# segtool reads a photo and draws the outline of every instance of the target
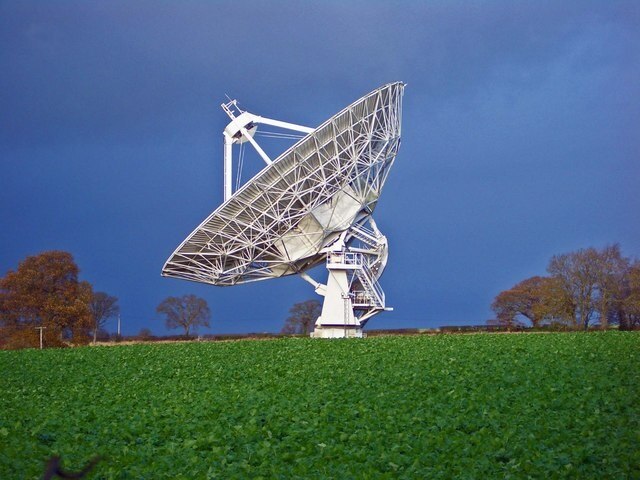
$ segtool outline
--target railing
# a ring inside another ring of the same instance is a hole
[[[385,295],[371,271],[364,254],[357,252],[342,251],[340,252],[330,252],[327,256],[327,266],[340,265],[347,266],[351,269],[355,270],[355,274],[359,280],[364,290],[356,290],[351,292],[353,296],[352,300],[354,305],[359,307],[366,306],[381,309],[385,307]]]
[[[353,235],[355,237],[365,243],[373,247],[377,244],[378,235],[373,231],[361,225],[356,224],[351,226],[350,231]]]
[[[363,255],[359,253],[355,252],[330,252],[327,256],[327,264],[352,265],[358,266],[362,266],[364,261]]]
[[[356,290],[352,292],[352,302],[355,307],[361,307],[366,306],[364,307],[376,306],[376,303],[372,295],[368,291],[364,290]]]

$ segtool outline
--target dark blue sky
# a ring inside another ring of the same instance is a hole
[[[80,267],[82,278],[120,299],[124,334],[134,334],[144,327],[166,332],[154,309],[165,296],[194,293],[207,299],[213,313],[211,333],[279,331],[291,305],[316,295],[308,284],[296,276],[225,289],[160,277],[161,265],[183,239],[222,201],[222,130],[228,121],[219,106],[228,94],[254,113],[314,127],[364,94],[385,83],[400,80],[408,83],[404,98],[403,143],[374,218],[390,242],[390,261],[381,282],[394,311],[374,317],[369,328],[432,327],[441,325],[482,323],[491,316],[489,305],[496,294],[528,276],[543,274],[551,255],[618,242],[626,255],[640,256],[640,5],[637,1],[447,2],[66,2],[1,2],[0,16],[0,276],[29,255],[52,249],[70,250]]]

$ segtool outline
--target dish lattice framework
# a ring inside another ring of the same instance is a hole
[[[198,226],[175,251],[163,267],[162,275],[217,285],[232,285],[300,273],[326,260],[326,254],[322,250],[333,243],[349,228],[365,223],[373,212],[400,145],[403,83],[397,82],[380,87],[339,112],[291,147],[256,175]]]

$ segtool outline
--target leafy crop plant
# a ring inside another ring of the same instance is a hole
[[[500,335],[496,334],[383,337],[355,340],[317,341],[304,339],[151,345],[0,352],[0,479],[41,479],[45,460],[58,454],[70,471],[79,470],[98,454],[102,459],[87,478],[97,479],[330,478],[427,478],[431,479],[500,478],[640,478],[640,334],[631,332]]]

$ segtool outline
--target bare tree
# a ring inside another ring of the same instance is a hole
[[[630,260],[622,256],[619,245],[607,246],[600,250],[593,248],[582,249],[577,251],[552,257],[548,270],[551,275],[559,281],[565,296],[570,299],[573,307],[572,323],[574,327],[587,329],[589,325],[598,321],[602,327],[607,328],[610,318],[615,316],[624,306],[626,296],[625,287],[629,285],[629,276],[631,272]]]
[[[321,313],[321,304],[315,299],[294,304],[289,311],[290,315],[287,319],[281,333],[288,334],[309,334],[313,329],[315,322]]]
[[[153,338],[153,334],[151,330],[150,329],[145,327],[140,330],[138,334],[138,338],[141,340],[148,340],[152,338]]]
[[[629,264],[621,286],[618,290],[618,295],[612,307],[609,311],[610,318],[613,322],[618,324],[620,329],[625,330],[640,329],[640,261],[636,260]]]
[[[623,301],[624,294],[623,290],[629,273],[630,265],[629,259],[622,256],[619,245],[615,244],[604,248],[598,253],[596,273],[598,281],[598,297],[597,306],[599,315],[600,325],[604,328],[608,328],[608,322],[612,312],[617,308],[619,302]]]
[[[158,313],[164,314],[167,328],[171,329],[180,328],[184,328],[186,336],[189,336],[191,330],[196,330],[198,326],[202,326],[209,327],[210,314],[210,310],[205,300],[191,294],[180,297],[169,297],[162,301],[160,305],[156,309]]]
[[[565,254],[553,256],[548,267],[548,272],[560,282],[561,286],[567,297],[571,299],[573,304],[573,317],[571,321],[573,327],[587,329],[597,308],[598,283],[599,279],[598,268],[598,251],[592,247]]]
[[[103,327],[107,320],[116,316],[119,312],[118,299],[103,292],[96,292],[91,295],[90,308],[93,323],[92,327],[93,333],[93,343],[95,346],[99,330]]]

